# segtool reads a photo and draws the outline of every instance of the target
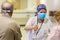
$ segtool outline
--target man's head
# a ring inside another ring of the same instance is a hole
[[[45,5],[43,4],[41,4],[37,6],[37,10],[38,18],[40,18],[41,20],[45,20],[44,19],[46,15],[47,10]]]
[[[13,4],[8,2],[6,2],[2,4],[1,8],[1,12],[4,16],[8,16],[8,14],[11,18],[13,11]]]

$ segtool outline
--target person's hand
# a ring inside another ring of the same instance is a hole
[[[33,26],[34,31],[37,31],[38,27],[38,25],[34,25],[34,28]]]

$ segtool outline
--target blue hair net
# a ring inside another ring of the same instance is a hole
[[[37,6],[37,12],[38,12],[42,9],[43,9],[47,10],[45,5],[43,4],[41,4]]]

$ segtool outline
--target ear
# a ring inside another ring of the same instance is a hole
[[[1,13],[3,13],[2,10],[3,9],[0,9]]]

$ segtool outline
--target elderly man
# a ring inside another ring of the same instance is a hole
[[[1,8],[1,12],[2,16],[0,16],[0,40],[21,40],[22,35],[18,24],[13,20],[12,21],[11,17],[13,13],[13,4],[9,3],[10,2],[6,2],[2,4]]]

